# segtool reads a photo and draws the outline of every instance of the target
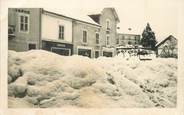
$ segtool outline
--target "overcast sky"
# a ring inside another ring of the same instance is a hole
[[[129,33],[142,34],[142,32],[145,27],[147,22],[149,22],[153,31],[154,31],[158,40],[163,39],[170,35],[173,35],[177,37],[178,15],[178,5],[184,2],[177,2],[180,0],[57,0],[59,1],[53,0],[19,0],[19,2],[15,2],[18,0],[6,0],[5,5],[8,4],[9,7],[13,6],[14,7],[40,7],[47,8],[64,9],[68,9],[68,11],[75,11],[77,15],[77,13],[87,13],[102,9],[105,7],[114,7],[116,10],[120,19],[120,23],[117,25],[121,28],[118,31],[122,33]],[[132,28],[131,32],[130,30],[129,32],[128,28]]]

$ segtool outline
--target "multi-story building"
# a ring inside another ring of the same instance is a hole
[[[116,47],[115,49],[116,45],[117,31],[117,25],[120,21],[118,16],[117,13],[114,8],[104,8],[103,10],[99,12],[94,14],[90,14],[89,16],[97,23],[101,25],[101,28],[99,32],[100,34],[101,53],[102,56],[112,57],[113,56],[116,54]]]
[[[63,55],[69,55],[76,54],[90,57],[109,56],[113,56],[115,53],[116,38],[117,34],[116,29],[119,19],[116,12],[114,8],[104,8],[102,12],[96,17],[93,17],[97,14],[93,15],[86,16],[90,21],[64,15],[48,11],[41,8],[10,8],[9,11],[9,19],[8,23],[9,29],[9,34],[8,38],[9,38],[8,46],[10,50],[23,51],[34,49],[42,49],[54,52]]]
[[[134,34],[128,34],[118,33],[117,42],[118,45],[121,46],[125,46],[129,45],[136,46],[140,45],[140,39],[141,41],[140,35]]]
[[[8,41],[8,47],[10,50],[23,51],[34,49],[40,49],[41,47],[41,9],[39,8],[24,8],[20,9],[14,8],[9,8],[8,15],[8,36],[9,40]]]
[[[101,45],[99,39],[100,41],[100,35],[99,33],[100,29],[100,25],[96,24],[84,23],[85,22],[75,21],[73,23],[73,38],[74,50],[74,54],[83,55],[83,56],[92,57],[99,57],[100,55],[101,47],[100,47]]]
[[[44,10],[42,10],[42,15],[41,20],[42,18],[41,25],[41,35],[42,45],[42,49],[49,51],[55,52],[55,53],[68,56],[73,54],[73,49],[72,32],[73,34],[72,23],[73,19],[69,17],[51,12]]]

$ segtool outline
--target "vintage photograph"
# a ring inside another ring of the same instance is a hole
[[[65,0],[61,0],[52,7],[41,7],[37,8],[23,7],[8,7],[8,14],[8,81],[8,107],[11,108],[177,108],[177,77],[178,43],[177,24],[177,6],[175,1],[168,2],[140,0],[133,3],[126,0],[124,2],[108,1],[103,0],[95,3],[91,1],[78,0],[79,4],[70,3],[65,4]],[[39,0],[37,4],[43,4]]]

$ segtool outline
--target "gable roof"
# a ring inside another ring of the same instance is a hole
[[[69,12],[64,10],[58,9],[60,10],[56,9],[52,9],[44,8],[43,11],[51,14],[64,17],[70,19],[81,22],[97,26],[101,26],[93,20],[88,16],[81,13],[76,13],[71,11]]]
[[[115,8],[111,7],[108,7],[104,8],[104,9],[100,11],[96,11],[92,13],[91,13],[87,16],[90,16],[92,18],[95,16],[100,16],[101,15],[103,10],[105,9],[109,9],[112,10],[113,13],[117,22],[120,22],[120,20],[116,11]]]
[[[116,11],[115,8],[111,8],[114,14],[117,21],[120,22],[120,20]]]
[[[172,38],[177,40],[174,36],[170,35],[168,37],[164,39],[157,43],[155,47],[159,47],[159,46],[167,41],[167,40]]]

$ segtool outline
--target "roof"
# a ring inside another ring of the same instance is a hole
[[[120,20],[116,11],[115,8],[111,8],[115,16],[117,21],[120,22]]]
[[[68,11],[65,9],[60,10],[62,9],[52,9],[44,8],[43,11],[45,11],[45,12],[60,16],[71,19],[77,21],[89,24],[91,24],[97,26],[101,26],[99,24],[94,21],[87,15],[80,13],[76,13],[76,11],[71,11],[73,10],[69,11]]]
[[[119,35],[130,35],[141,36],[140,34],[130,33],[116,33]]]
[[[115,8],[111,7],[107,7],[102,10],[99,10],[99,9],[89,13],[88,15],[90,16],[91,15],[101,15],[103,10],[106,9],[111,9],[112,10],[117,21],[120,22],[120,20],[116,11]]]
[[[156,47],[158,47],[162,44],[166,42],[168,39],[173,38],[177,40],[174,36],[170,35],[168,37],[162,40],[156,44]]]

